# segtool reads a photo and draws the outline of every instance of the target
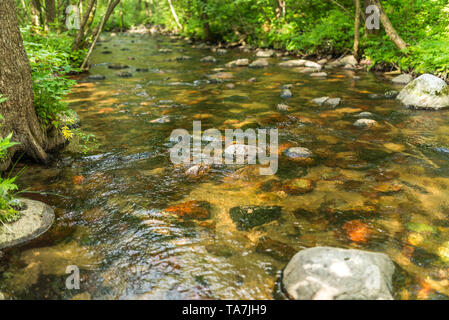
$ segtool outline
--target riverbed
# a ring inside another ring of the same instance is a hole
[[[50,166],[29,164],[19,180],[20,187],[46,194],[26,194],[55,207],[56,223],[45,235],[24,246],[6,251],[0,262],[0,291],[15,299],[271,299],[280,298],[278,280],[291,255],[304,248],[330,246],[385,252],[397,265],[394,293],[396,299],[446,299],[449,295],[449,113],[409,110],[384,93],[402,88],[380,75],[359,70],[329,69],[325,78],[315,78],[297,68],[282,68],[278,65],[285,57],[268,58],[270,65],[264,68],[226,67],[226,63],[240,58],[256,59],[254,53],[232,48],[218,55],[208,48],[200,49],[176,37],[121,35],[107,38],[93,51],[91,74],[105,75],[105,80],[90,80],[84,75],[66,100],[81,117],[82,131],[96,135],[97,144],[84,153],[68,148],[59,154]],[[174,129],[183,128],[191,132],[193,121],[200,121],[203,129],[275,128],[279,130],[279,169],[274,176],[260,176],[257,165],[232,166],[216,164],[194,176],[186,174],[186,168],[170,162],[170,134]],[[283,210],[279,218],[246,230],[238,229],[228,211],[237,206],[279,206]],[[292,147],[305,147],[314,154],[313,162],[303,163],[289,160],[282,151]],[[66,268],[72,264],[80,268],[81,290],[67,290],[66,285]],[[207,216],[186,219],[185,213],[193,203],[207,203]],[[377,125],[368,129],[353,126],[361,112],[370,112]],[[339,106],[317,105],[311,100],[325,96],[343,99]],[[296,192],[287,187],[295,178],[308,187]],[[289,85],[293,96],[287,100],[280,97],[284,85]],[[110,64],[123,64],[130,67],[123,70],[109,69]],[[209,54],[216,59],[216,63],[200,62]],[[119,77],[117,72],[131,72],[130,77]],[[291,108],[281,110],[277,106],[282,102]]]

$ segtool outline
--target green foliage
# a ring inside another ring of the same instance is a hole
[[[67,78],[65,75],[70,72],[79,70],[71,66],[80,64],[83,59],[85,54],[85,50],[72,52],[71,49],[73,38],[67,33],[48,32],[44,34],[32,32],[28,26],[21,30],[25,47],[29,57],[32,71],[33,79],[34,102],[37,115],[43,124],[47,125],[56,120],[58,115],[67,109],[67,105],[62,101],[70,89],[76,82]]]
[[[328,55],[339,56],[351,52],[353,46],[355,5],[352,0],[339,0],[337,5],[335,1],[310,0],[285,0],[285,16],[281,14],[278,0],[172,0],[183,27],[182,34],[199,39],[205,39],[204,24],[208,22],[215,41],[235,42],[243,40],[247,43],[262,47],[271,47],[293,51],[309,55]],[[401,37],[410,45],[405,52],[400,52],[381,28],[377,35],[364,36],[363,19],[361,29],[362,35],[361,48],[363,56],[372,60],[374,65],[384,68],[400,68],[405,71],[420,73],[428,72],[446,76],[449,72],[449,6],[448,0],[392,0],[382,2],[386,13]],[[163,25],[170,29],[174,29],[176,25],[166,0],[155,0],[151,16],[145,20],[144,9],[140,8],[137,20],[131,12],[136,10],[136,0],[123,0],[125,25],[134,25],[144,22]],[[113,20],[116,26],[120,14],[116,12]]]
[[[16,178],[17,180],[17,175],[13,177],[9,177],[4,178],[0,176],[0,222],[4,223],[12,221],[19,217],[19,214],[15,207],[16,201],[14,190],[15,192],[18,188],[15,182]],[[4,160],[7,154],[9,148],[19,143],[11,142],[12,134],[11,132],[7,137],[4,138],[0,137],[0,161]],[[0,103],[6,101],[0,94]],[[0,114],[0,120],[3,120],[3,116]]]

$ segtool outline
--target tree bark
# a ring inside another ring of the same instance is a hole
[[[46,21],[47,25],[54,22],[56,18],[56,9],[55,0],[45,0],[45,5]]]
[[[399,35],[395,29],[392,25],[388,17],[382,7],[380,0],[371,0],[373,4],[378,6],[380,14],[380,19],[385,30],[390,39],[391,39],[398,49],[403,50],[409,45],[399,36]]]
[[[354,44],[353,53],[354,57],[358,60],[359,59],[359,55],[360,35],[360,9],[361,5],[360,0],[355,0],[355,13],[354,32]]]
[[[29,61],[23,45],[23,41],[19,30],[14,0],[2,0],[0,3],[0,22],[2,26],[0,29],[0,92],[7,100],[0,104],[0,112],[5,119],[4,123],[0,130],[3,136],[13,131],[13,141],[20,142],[20,145],[14,146],[11,153],[22,151],[37,161],[44,162],[48,161],[48,156],[44,150],[47,144],[47,139],[46,134],[41,128],[35,110],[33,103],[33,85]],[[9,164],[9,160],[5,161]]]

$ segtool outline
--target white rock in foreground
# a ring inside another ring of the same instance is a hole
[[[435,76],[428,74],[424,74],[409,83],[400,93],[396,98],[404,104],[404,105],[420,109],[438,110],[449,107],[449,86],[441,79]]]
[[[350,250],[327,247],[316,247],[301,251],[294,256],[283,271],[282,283],[287,295],[290,299],[301,300],[392,300],[392,278],[394,271],[394,266],[390,258],[386,254],[369,252],[358,250]]]

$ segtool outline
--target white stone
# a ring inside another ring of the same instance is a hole
[[[316,247],[301,251],[294,256],[283,271],[282,284],[287,295],[290,299],[303,300],[392,300],[392,278],[394,271],[394,264],[386,254],[355,250],[350,250],[327,247]]]
[[[412,81],[401,91],[397,97],[397,99],[405,105],[419,109],[423,109],[438,110],[449,107],[449,88],[445,81],[435,76],[428,74],[424,74]]]

